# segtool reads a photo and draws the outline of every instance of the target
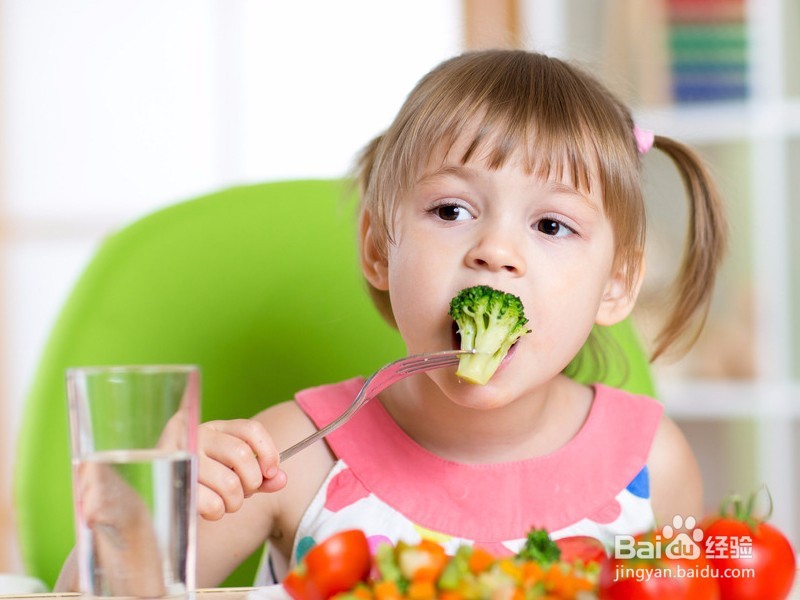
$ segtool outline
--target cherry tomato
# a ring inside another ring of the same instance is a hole
[[[736,496],[726,500],[718,515],[706,519],[701,526],[704,532],[706,556],[717,572],[722,600],[771,599],[782,599],[787,597],[791,590],[796,571],[795,554],[787,538],[777,528],[752,515],[755,496],[751,496],[746,506]]]
[[[300,565],[287,575],[283,583],[284,588],[296,600],[326,600],[337,593],[350,590],[358,583],[367,579],[371,568],[371,559],[368,542],[364,533],[359,530],[348,530],[334,534],[312,548],[306,555]]]
[[[282,582],[283,587],[294,600],[324,600],[314,585],[306,576],[305,570],[301,566],[289,572]]]

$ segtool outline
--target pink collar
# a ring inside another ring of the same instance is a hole
[[[553,453],[532,459],[494,464],[465,464],[446,460],[422,448],[395,423],[379,401],[368,404],[347,424],[326,439],[335,455],[344,461],[366,488],[417,524],[428,529],[487,543],[522,538],[533,526],[555,531],[585,518],[596,520],[618,507],[615,496],[627,486],[645,465],[663,407],[655,400],[600,385],[594,385],[595,398],[587,420],[573,439]],[[336,384],[309,389],[297,394],[297,402],[319,428],[341,413],[360,389],[364,379],[356,378]]]

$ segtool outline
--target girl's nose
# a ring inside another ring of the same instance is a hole
[[[525,261],[518,247],[514,242],[510,233],[498,230],[484,236],[474,244],[467,254],[465,259],[468,267],[475,269],[484,269],[494,273],[504,271],[517,276],[524,276],[526,269]]]

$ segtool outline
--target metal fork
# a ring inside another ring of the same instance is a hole
[[[280,463],[337,429],[345,423],[362,407],[374,397],[394,383],[406,377],[427,371],[456,365],[462,355],[475,352],[467,350],[454,350],[412,355],[392,362],[381,368],[368,378],[351,404],[340,416],[326,426],[280,453]]]

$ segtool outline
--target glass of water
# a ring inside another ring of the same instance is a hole
[[[152,365],[72,368],[67,371],[67,379],[78,563],[81,593],[97,597],[129,597],[150,598],[182,596],[195,590],[196,535],[197,453],[196,445],[200,398],[200,372],[194,365]]]

